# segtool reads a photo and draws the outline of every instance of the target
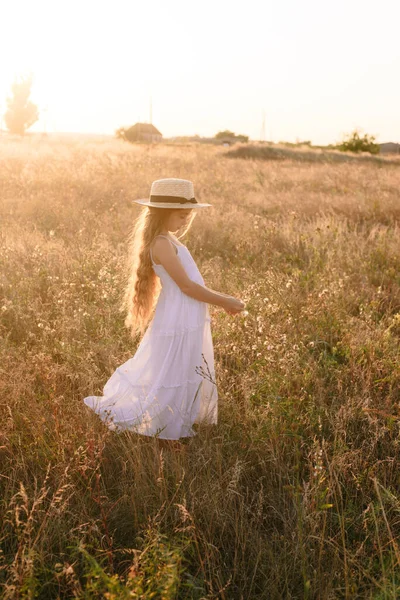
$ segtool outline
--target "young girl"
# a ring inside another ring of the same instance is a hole
[[[84,399],[85,404],[95,411],[113,429],[128,429],[137,433],[170,440],[197,435],[191,425],[202,422],[216,424],[218,395],[215,382],[214,359],[208,304],[220,306],[231,315],[245,310],[243,301],[207,288],[190,252],[172,233],[184,229],[182,236],[188,231],[198,210],[212,205],[196,202],[192,181],[171,178],[153,181],[150,199],[133,201],[145,206],[135,224],[130,241],[130,273],[121,309],[128,313],[125,322],[133,337],[146,330],[134,356],[117,368],[104,387],[102,397],[90,396]],[[154,306],[154,316],[149,324]]]

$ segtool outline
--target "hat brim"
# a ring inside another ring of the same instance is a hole
[[[141,205],[158,208],[167,208],[180,209],[178,208],[187,209],[207,207],[213,205],[206,203],[191,203],[189,202],[184,204],[172,203],[153,203],[146,199],[138,199],[131,202],[137,203]]]

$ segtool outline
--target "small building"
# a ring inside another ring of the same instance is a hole
[[[385,143],[379,144],[380,148],[380,153],[391,153],[400,154],[400,143],[390,142]]]
[[[136,123],[136,124],[124,130],[124,135],[125,139],[131,142],[139,141],[152,142],[162,142],[162,135],[158,129],[153,125],[149,123]]]
[[[236,141],[234,137],[226,137],[222,138],[219,138],[218,141],[220,143],[225,147],[229,147],[234,144],[235,144],[237,140]]]

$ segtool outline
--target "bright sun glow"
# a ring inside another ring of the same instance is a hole
[[[39,106],[41,117],[31,130],[99,132],[112,134],[117,127],[149,120],[151,103],[153,122],[164,135],[213,135],[221,129],[230,129],[259,140],[263,133],[267,139],[292,141],[309,139],[316,143],[336,142],[343,133],[357,127],[377,136],[379,141],[400,141],[399,99],[400,95],[400,51],[397,28],[400,17],[400,5],[397,0],[382,0],[380,4],[366,0],[340,0],[330,5],[314,0],[273,2],[269,0],[249,0],[246,4],[209,0],[196,4],[180,0],[138,2],[134,0],[103,2],[84,0],[64,2],[6,0],[2,7],[0,110],[4,114],[6,97],[15,74],[32,71],[34,79],[31,99]]]

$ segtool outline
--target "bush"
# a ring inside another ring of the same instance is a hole
[[[229,141],[248,142],[249,138],[248,136],[241,134],[236,134],[233,132],[229,130],[219,131],[215,136],[215,139],[224,141],[225,140]]]
[[[378,154],[380,150],[379,145],[375,143],[375,137],[366,135],[365,133],[364,137],[360,137],[358,130],[356,129],[343,140],[342,143],[337,146],[338,149],[342,151],[349,151],[357,153],[360,152],[369,152],[372,154]]]

